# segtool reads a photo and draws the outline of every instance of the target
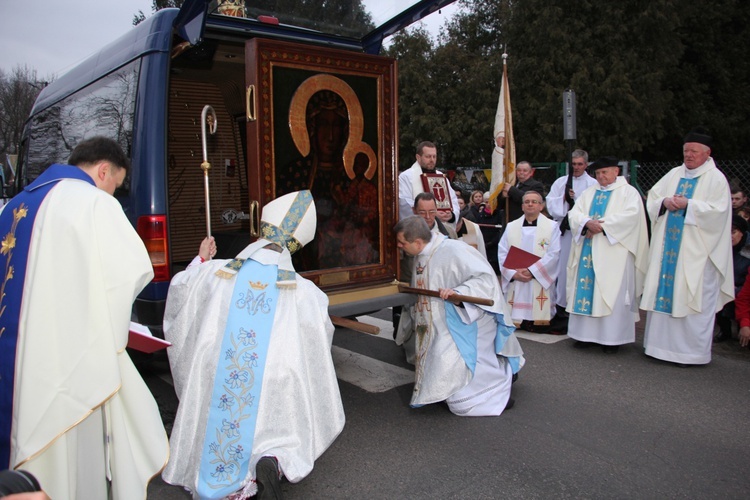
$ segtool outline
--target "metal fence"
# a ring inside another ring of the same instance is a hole
[[[682,161],[668,162],[650,162],[638,163],[633,161],[631,164],[631,183],[637,186],[645,195],[651,187],[664,175],[673,168],[680,165]],[[741,189],[747,194],[750,187],[750,160],[716,160],[717,168],[724,173],[731,187],[736,187]]]
[[[639,162],[632,160],[627,162],[621,162],[624,168],[624,174],[633,185],[645,196],[650,188],[670,170],[675,167],[680,165],[683,161],[663,162]],[[456,171],[453,183],[454,187],[470,192],[476,189],[487,191],[489,187],[489,177],[485,174],[492,168],[489,164],[470,167],[453,167],[448,169]],[[716,160],[717,167],[725,174],[731,187],[742,189],[745,194],[750,194],[750,160]],[[567,162],[559,163],[532,163],[535,169],[534,178],[543,183],[547,194],[553,182],[559,177],[567,174]]]

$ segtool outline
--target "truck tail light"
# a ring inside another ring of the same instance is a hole
[[[137,232],[143,241],[149,254],[150,259],[153,267],[154,275],[153,282],[160,282],[169,281],[170,277],[168,253],[168,242],[166,216],[164,215],[139,216],[137,223]]]

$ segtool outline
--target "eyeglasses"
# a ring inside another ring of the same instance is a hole
[[[434,215],[435,215],[439,212],[436,210],[431,210],[427,211],[422,210],[417,212],[417,213],[419,216]]]
[[[524,199],[523,204],[540,204],[543,202],[536,200],[525,200]]]
[[[575,166],[584,166],[587,164],[584,162],[573,162],[571,163]]]

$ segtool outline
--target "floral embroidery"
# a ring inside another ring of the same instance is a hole
[[[13,209],[13,222],[10,231],[5,236],[0,244],[0,254],[6,255],[5,270],[0,291],[0,316],[2,316],[5,310],[4,300],[7,282],[14,278],[14,267],[11,263],[14,249],[16,245],[16,233],[19,222],[23,219],[27,217],[28,212],[28,208],[23,202],[17,208]],[[5,329],[4,326],[0,331],[1,337]]]

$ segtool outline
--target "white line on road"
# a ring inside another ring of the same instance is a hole
[[[414,382],[414,372],[373,358],[332,345],[332,356],[336,372],[338,378],[361,388],[368,392],[384,392],[399,386]]]
[[[524,339],[534,341],[539,343],[548,344],[552,344],[571,338],[566,335],[556,335],[548,334],[530,333],[523,330],[517,329],[515,331],[517,338]]]

